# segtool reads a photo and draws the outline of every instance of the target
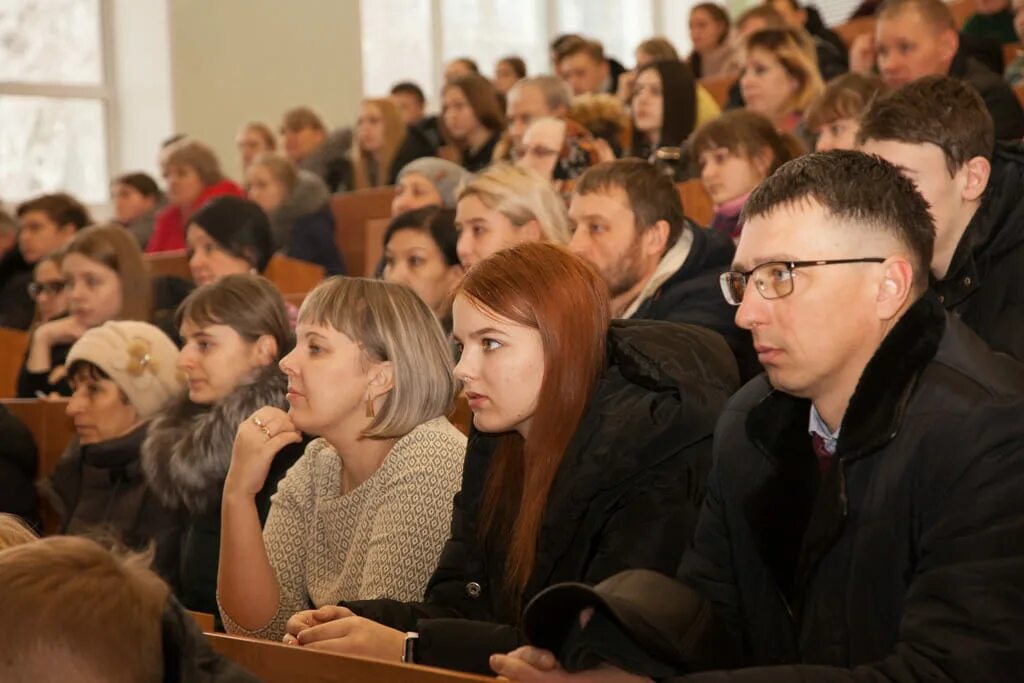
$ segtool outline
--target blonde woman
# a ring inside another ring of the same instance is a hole
[[[457,252],[463,268],[468,269],[496,252],[520,243],[546,241],[566,245],[571,236],[565,204],[548,181],[531,169],[504,164],[490,167],[470,180],[459,190],[456,214],[456,226],[458,233]]]
[[[430,309],[408,287],[374,280],[330,278],[316,288],[305,301],[299,313],[296,348],[279,362],[288,380],[288,412],[272,406],[261,407],[239,426],[224,490],[218,594],[220,613],[229,632],[280,641],[288,618],[297,611],[351,600],[383,597],[401,600],[421,599],[448,533],[454,493],[459,489],[466,439],[446,418],[457,391],[450,350],[440,326]],[[255,498],[279,451],[301,440],[300,431],[318,435],[277,488],[262,535]]]
[[[396,184],[397,174],[406,164],[417,158],[433,155],[436,151],[419,129],[405,125],[398,109],[388,98],[365,99],[361,106],[361,112],[357,122],[354,147],[352,151],[352,189],[362,189]]]
[[[747,38],[745,67],[739,84],[747,109],[766,116],[780,132],[802,135],[803,114],[812,101],[823,91],[824,86],[818,67],[814,45],[806,32],[789,28],[769,28],[755,33]]]

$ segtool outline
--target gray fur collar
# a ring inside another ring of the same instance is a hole
[[[260,407],[270,405],[288,410],[285,398],[287,379],[275,364],[267,367],[250,383],[241,386],[219,403],[212,406],[203,406],[190,402],[186,393],[151,422],[142,449],[142,465],[151,488],[164,504],[174,508],[184,507],[192,514],[202,514],[211,510],[221,498],[223,484],[230,464],[233,442],[238,425]]]

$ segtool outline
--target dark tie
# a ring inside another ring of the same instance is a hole
[[[811,435],[813,450],[818,460],[819,471],[822,476],[827,470],[832,457],[832,454],[827,450],[824,438],[818,434],[812,432]]]

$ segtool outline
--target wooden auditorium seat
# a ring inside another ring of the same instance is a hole
[[[705,189],[700,179],[693,179],[675,184],[683,204],[684,214],[703,228],[710,224],[714,214],[714,206],[711,198]]]
[[[214,615],[209,613],[186,610],[186,611],[192,618],[204,633],[211,633],[215,631],[215,619]]]
[[[368,232],[368,221],[373,219],[384,220],[389,219],[391,214],[391,203],[395,194],[395,187],[384,187],[361,190],[343,194],[335,194],[331,200],[331,208],[335,222],[335,242],[344,260],[348,274],[352,276],[371,276],[382,249],[379,237],[375,240]]]
[[[29,339],[28,333],[23,331],[10,328],[0,327],[0,398],[14,398],[17,394],[17,378],[27,350]]]
[[[272,282],[281,294],[294,300],[296,294],[303,297],[320,283],[325,278],[325,272],[323,266],[291,258],[278,253],[271,258],[264,273],[265,277]]]
[[[2,399],[3,405],[26,425],[32,434],[36,444],[38,453],[37,479],[41,479],[49,476],[71,440],[76,435],[72,420],[66,414],[68,400],[64,398],[58,399]]]
[[[189,268],[187,252],[183,250],[169,251],[143,254],[143,258],[149,269],[150,274],[154,276],[175,276],[189,281],[193,279]]]
[[[354,657],[271,642],[210,633],[205,636],[216,651],[267,683],[291,683],[299,681],[306,683],[479,683],[492,682],[496,679],[429,667],[388,662],[358,657]]]
[[[729,98],[729,91],[738,78],[738,74],[728,74],[726,75],[707,77],[699,79],[699,83],[709,92],[719,105],[724,109]]]
[[[848,49],[851,47],[855,39],[861,35],[867,33],[873,33],[875,27],[876,19],[871,16],[859,17],[831,28],[840,38]]]

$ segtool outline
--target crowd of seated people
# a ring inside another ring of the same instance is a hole
[[[217,631],[295,647],[502,677],[523,683],[1015,680],[1024,662],[1024,118],[1016,92],[1024,56],[989,51],[1024,34],[1024,1],[980,0],[964,25],[941,0],[888,0],[867,9],[874,23],[854,36],[825,27],[816,8],[796,0],[766,0],[736,17],[716,2],[695,3],[689,11],[690,54],[657,35],[637,44],[628,69],[591,36],[565,33],[550,43],[550,73],[531,73],[516,54],[488,64],[466,55],[448,61],[436,93],[407,80],[352,104],[353,120],[329,123],[304,102],[272,122],[242,121],[235,160],[218,159],[211,141],[177,134],[158,150],[159,178],[126,169],[110,182],[110,209],[89,208],[59,188],[0,210],[0,326],[24,342],[10,357],[14,404],[0,403],[0,612],[27,615],[0,631],[26,657],[0,659],[3,681],[88,674],[110,680],[254,681],[211,650],[185,610],[210,615]],[[39,427],[18,417],[23,405],[56,405],[73,428],[56,462],[44,459]],[[323,280],[297,293],[273,284],[273,264],[293,259],[323,270]],[[347,230],[364,230],[369,258],[356,263],[341,252]],[[346,201],[379,203],[374,228],[350,221]],[[130,656],[103,632],[131,628]],[[178,275],[155,270],[165,258],[179,259]]]

